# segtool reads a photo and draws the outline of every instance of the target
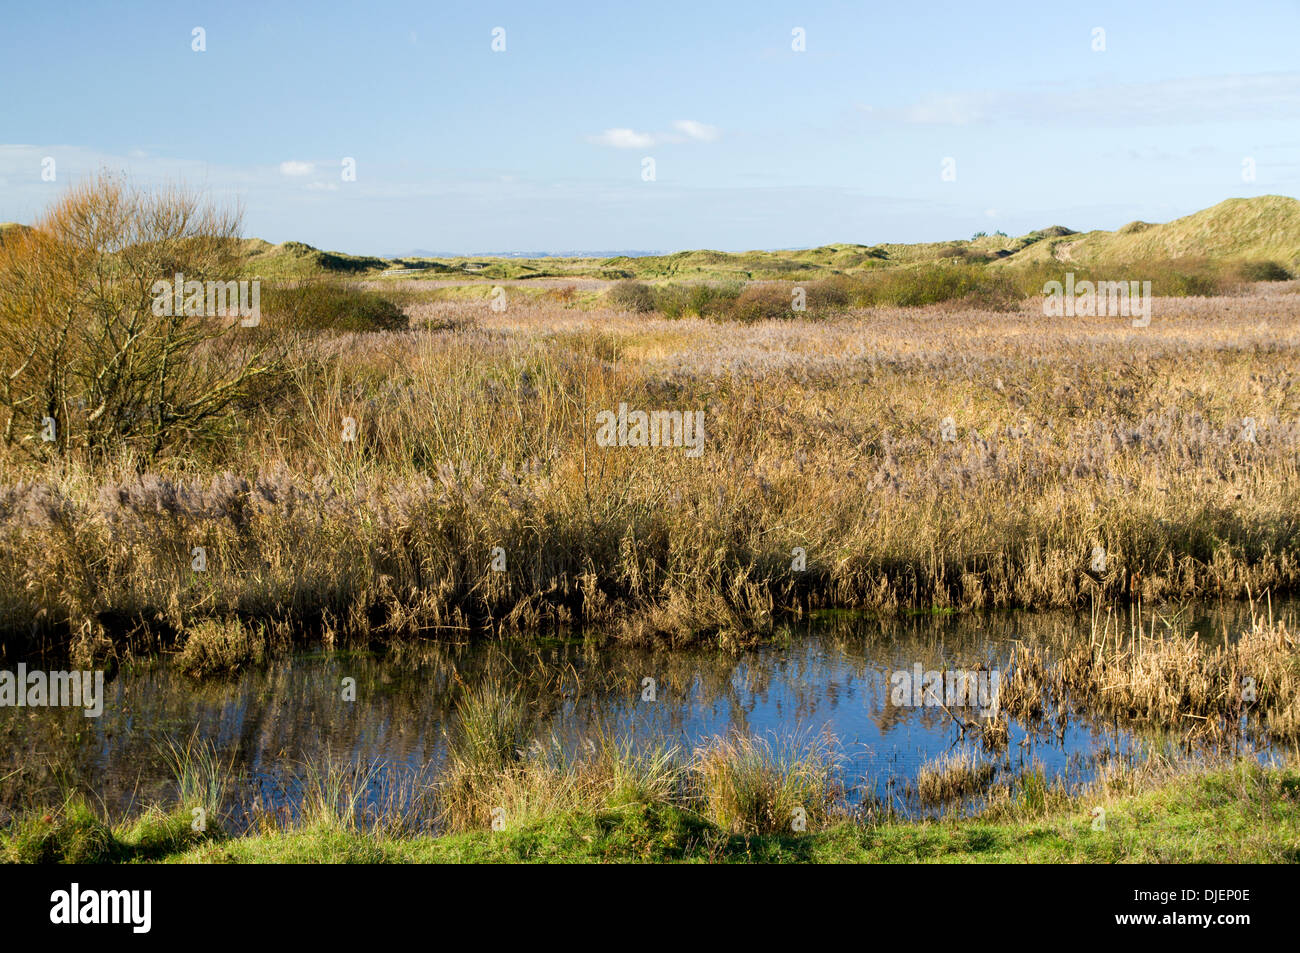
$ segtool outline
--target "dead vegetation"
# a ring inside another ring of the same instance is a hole
[[[597,626],[637,642],[740,644],[770,634],[783,616],[817,608],[1080,607],[1092,601],[1245,598],[1250,592],[1294,590],[1300,580],[1300,487],[1295,460],[1300,385],[1292,361],[1300,329],[1300,297],[1265,293],[1229,298],[1157,299],[1150,327],[1105,317],[1046,318],[1031,305],[1011,313],[939,308],[852,310],[832,320],[731,323],[577,310],[539,298],[494,313],[486,300],[410,304],[408,331],[295,337],[282,376],[224,421],[222,438],[146,464],[128,454],[118,462],[0,452],[0,631],[8,652],[59,644],[86,656],[178,648],[204,618],[262,620],[323,644],[464,636],[475,629],[521,630],[560,625]],[[704,411],[706,442],[699,460],[673,448],[598,447],[594,415],[623,402],[632,407]],[[192,569],[194,547],[206,549],[207,570]]]

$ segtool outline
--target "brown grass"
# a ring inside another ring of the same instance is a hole
[[[919,768],[915,781],[917,796],[922,804],[932,806],[946,804],[980,794],[988,788],[993,779],[997,769],[993,763],[983,760],[973,751],[968,750],[961,752],[951,752],[927,762]]]
[[[1237,297],[1156,300],[1151,326],[1134,329],[1126,318],[1045,318],[1034,302],[1008,314],[950,307],[856,310],[831,319],[734,323],[578,310],[538,298],[493,313],[484,299],[413,304],[407,332],[307,337],[295,344],[287,376],[242,406],[230,437],[142,472],[133,456],[90,468],[69,457],[37,462],[0,451],[0,638],[11,653],[46,643],[93,655],[177,646],[203,618],[266,619],[301,639],[392,641],[412,636],[460,638],[478,626],[517,630],[556,624],[610,625],[635,641],[746,640],[768,633],[780,615],[820,607],[1059,607],[1140,597],[1148,602],[1290,590],[1300,582],[1300,492],[1295,453],[1300,387],[1293,361],[1300,328],[1300,297],[1262,292]],[[696,460],[673,448],[597,447],[595,414],[623,402],[634,408],[706,411],[706,452]],[[208,571],[193,571],[190,551],[205,546]],[[493,546],[506,551],[505,572],[490,569]],[[1107,551],[1105,571],[1090,569],[1095,546]],[[1242,418],[1256,420],[1256,441],[1242,440]],[[954,420],[956,441],[941,439],[940,420]],[[341,440],[346,416],[356,421],[356,441]],[[806,551],[806,569],[792,570],[794,548]]]

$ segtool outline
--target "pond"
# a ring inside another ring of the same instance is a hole
[[[832,735],[842,756],[842,778],[851,800],[878,799],[909,816],[926,811],[909,790],[920,765],[949,751],[970,747],[1008,776],[1038,764],[1049,778],[1085,783],[1100,764],[1137,755],[1141,740],[1105,721],[1079,715],[1035,731],[1012,720],[1006,748],[994,752],[973,746],[943,707],[893,705],[890,677],[901,671],[1004,670],[1018,641],[1051,644],[1087,637],[1092,619],[1085,613],[938,615],[880,618],[830,612],[795,626],[780,642],[737,653],[697,650],[651,651],[581,639],[476,640],[462,644],[433,643],[384,654],[305,652],[233,678],[194,682],[162,660],[122,668],[106,682],[102,716],[87,719],[80,708],[0,708],[0,813],[51,803],[71,784],[88,791],[114,817],[129,816],[151,803],[174,804],[176,786],[163,749],[195,737],[209,742],[233,765],[230,798],[236,830],[260,812],[296,812],[305,765],[352,763],[365,766],[365,800],[372,809],[429,787],[445,754],[447,732],[456,731],[455,705],[464,688],[491,677],[527,690],[535,738],[574,751],[598,733],[639,742],[668,742],[687,752],[709,738],[736,730],[781,739]],[[1250,606],[1228,604],[1156,610],[1156,617],[1221,640],[1249,625]],[[1294,615],[1295,602],[1273,605],[1276,615]],[[1125,632],[1133,620],[1123,609],[1116,620]],[[967,708],[961,717],[977,721],[979,709]]]

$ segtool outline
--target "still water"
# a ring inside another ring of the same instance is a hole
[[[890,675],[897,671],[990,668],[1004,670],[1016,641],[1050,644],[1089,636],[1089,615],[1007,613],[878,619],[835,613],[799,625],[781,642],[745,652],[636,650],[581,640],[547,639],[437,643],[384,656],[356,653],[302,653],[232,679],[193,682],[162,660],[121,669],[106,683],[103,716],[91,720],[74,708],[0,708],[0,816],[29,805],[47,805],[71,784],[91,793],[115,818],[131,814],[152,803],[174,804],[177,790],[163,748],[194,737],[211,742],[233,766],[230,799],[236,829],[257,812],[295,813],[301,796],[301,779],[307,765],[351,763],[367,767],[365,800],[375,808],[401,791],[427,790],[445,754],[447,733],[456,731],[455,703],[466,688],[492,676],[527,690],[535,738],[575,751],[593,734],[678,745],[684,752],[714,736],[739,731],[773,737],[833,735],[843,756],[843,780],[853,800],[875,797],[910,815],[921,810],[907,791],[921,763],[968,743],[941,707],[896,707],[890,703]],[[1108,723],[1080,716],[1036,733],[1012,720],[1009,743],[1001,753],[983,753],[1005,776],[1037,762],[1050,778],[1085,783],[1100,761],[1133,755],[1140,741]],[[1212,637],[1233,636],[1249,623],[1249,606],[1230,604],[1157,610],[1156,616]],[[1272,606],[1276,615],[1295,615],[1295,602]],[[345,679],[355,679],[355,701],[344,700]],[[654,701],[644,699],[648,679],[654,679]]]

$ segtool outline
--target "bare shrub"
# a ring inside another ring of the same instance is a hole
[[[192,195],[174,188],[151,194],[135,190],[108,173],[71,188],[31,229],[0,245],[0,407],[4,411],[3,440],[39,452],[48,445],[64,455],[78,450],[94,455],[124,448],[152,458],[169,445],[194,436],[232,407],[271,366],[262,352],[237,342],[238,320],[187,315],[178,307],[169,315],[156,315],[154,284],[182,275],[185,282],[227,281],[237,276],[239,215],[202,204]],[[54,423],[41,433],[42,420]]]

